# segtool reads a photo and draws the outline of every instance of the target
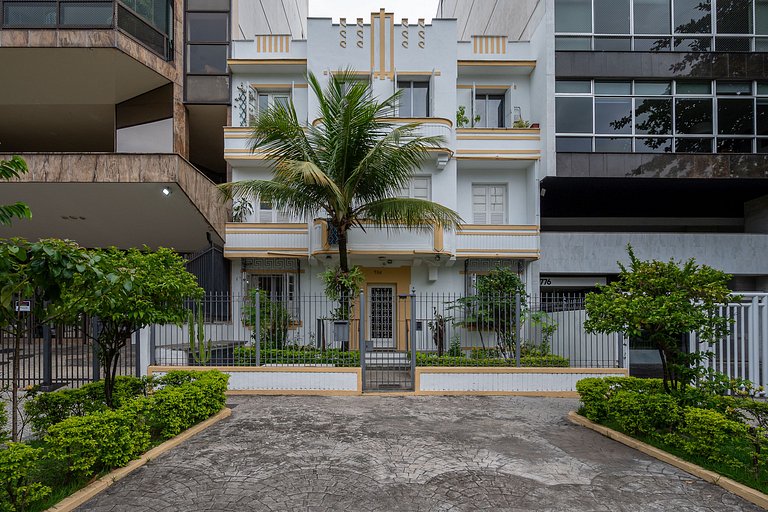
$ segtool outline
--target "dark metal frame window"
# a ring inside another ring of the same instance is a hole
[[[231,11],[230,0],[221,0],[212,2],[185,0],[184,66],[185,76],[185,102],[200,104],[229,104],[231,98],[230,75],[227,63],[230,53]],[[207,82],[212,91],[218,91],[219,96],[199,97],[190,95],[190,91],[201,90]],[[210,26],[205,26],[206,20]]]
[[[768,152],[768,83],[761,82],[724,80],[632,81],[614,82],[606,81],[556,81],[556,152],[633,152],[740,153]],[[616,119],[604,117],[612,112]],[[602,104],[608,105],[601,115]]]
[[[398,80],[397,85],[398,90],[402,92],[398,104],[398,117],[430,117],[430,89],[428,81],[420,81]],[[416,94],[418,90],[421,94]]]
[[[732,52],[768,51],[768,0],[555,0],[555,30],[556,50],[569,51],[639,51],[662,52],[668,51],[691,52],[725,51]],[[566,13],[558,16],[558,9]]]
[[[506,119],[505,98],[505,94],[492,93],[488,93],[477,91],[475,97],[473,111],[473,117],[480,116],[480,120],[472,125],[476,128],[505,128]],[[493,104],[496,104],[495,110],[496,122],[493,126],[488,124],[488,120],[492,118],[491,114],[494,109]]]

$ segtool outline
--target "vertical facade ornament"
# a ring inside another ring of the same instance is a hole
[[[357,18],[357,24],[356,35],[357,39],[356,44],[359,48],[363,48],[364,44],[363,39],[364,32],[363,31],[364,22],[363,24],[363,18]]]
[[[409,27],[407,18],[403,18],[401,24],[403,29],[401,33],[403,38],[402,43],[401,43],[404,48],[408,48],[409,44],[409,31],[408,29]]]
[[[340,39],[339,44],[341,48],[346,48],[347,44],[346,40],[347,34],[347,24],[345,18],[340,18],[340,28],[339,33]]]
[[[421,18],[422,19],[418,19],[418,28],[419,26],[418,35],[418,40],[419,38],[418,44],[419,48],[425,48],[426,43],[425,38],[426,31],[425,30],[425,19]]]

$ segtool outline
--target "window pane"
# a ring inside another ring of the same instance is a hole
[[[768,135],[768,99],[757,99],[756,113],[757,129],[757,135]]]
[[[672,103],[671,99],[646,98],[635,98],[635,129],[637,134],[662,135],[671,134],[672,130]]]
[[[592,152],[592,137],[556,137],[556,152]]]
[[[676,152],[699,153],[712,153],[712,139],[698,138],[676,138]]]
[[[187,45],[187,72],[193,74],[227,74],[227,68],[226,64],[228,47],[227,45]]]
[[[716,51],[725,51],[746,52],[751,50],[750,38],[742,37],[716,37],[715,39]]]
[[[676,132],[682,134],[711,134],[713,126],[712,115],[712,99],[679,99],[675,101],[675,112]]]
[[[263,93],[258,95],[258,107],[260,112],[265,112],[269,107],[269,95]]]
[[[651,37],[653,38],[634,37],[634,50],[637,51],[660,52],[665,51],[669,51],[671,47],[671,38],[659,38]]]
[[[428,82],[413,82],[413,98],[412,117],[426,117],[429,115],[428,110]]]
[[[631,95],[631,82],[603,82],[595,81],[595,95]]]
[[[768,0],[755,0],[755,34],[768,34]]]
[[[752,91],[752,82],[739,82],[717,81],[716,84],[716,93],[719,95],[749,95]]]
[[[591,8],[591,0],[555,0],[555,32],[591,33],[591,21],[592,17]]]
[[[595,133],[611,134],[616,133],[630,134],[632,130],[632,102],[631,98],[595,98]]]
[[[481,116],[479,126],[491,128],[504,127],[504,95],[482,95],[483,100],[476,102],[477,113]]]
[[[676,90],[677,94],[711,94],[711,82],[692,82],[678,81],[676,84]]]
[[[717,32],[721,34],[748,34],[752,33],[752,0],[717,0],[716,4]]]
[[[718,134],[754,134],[753,119],[753,99],[718,99]]]
[[[752,139],[746,139],[732,138],[722,139],[723,138],[717,140],[717,153],[752,153]]]
[[[589,97],[556,97],[556,131],[559,133],[592,133],[592,114],[593,100]]]
[[[559,51],[574,51],[591,50],[591,37],[575,37],[557,36],[555,39],[555,49]]]
[[[412,117],[412,111],[411,82],[405,81],[398,81],[398,88],[400,92],[399,103],[398,115],[401,117]]]
[[[670,21],[671,17],[670,6],[670,0],[634,0],[634,23],[635,33],[642,34],[665,34],[670,33],[671,26]]]
[[[671,82],[635,82],[635,95],[651,95],[655,96],[660,95],[671,95]]]
[[[594,33],[617,34],[628,34],[630,31],[630,0],[594,0],[594,20],[595,24]]]
[[[635,152],[650,153],[666,153],[672,151],[672,139],[666,138],[637,138],[635,141]]]
[[[754,50],[757,52],[768,52],[768,38],[755,38],[755,46]]]
[[[711,4],[710,0],[674,0],[674,27],[676,33],[711,33]]]
[[[595,152],[632,152],[632,138],[605,138],[597,137],[595,140]]]
[[[608,37],[595,37],[594,45],[594,49],[601,51],[631,51],[631,39],[628,37],[624,38]]]
[[[758,138],[757,141],[757,152],[760,153],[768,153],[768,139],[764,139]]]
[[[710,51],[712,43],[711,37],[706,37],[704,38],[675,38],[675,43],[673,51],[682,52],[705,52]]]
[[[187,11],[193,11],[197,10],[204,11],[227,11],[230,9],[229,0],[187,0]]]
[[[768,82],[758,82],[757,85],[757,94],[760,95],[768,95]]]
[[[557,80],[555,90],[556,93],[591,93],[591,82],[587,80],[582,81],[562,80]]]
[[[228,15],[225,13],[187,13],[187,33],[189,42],[228,42]]]

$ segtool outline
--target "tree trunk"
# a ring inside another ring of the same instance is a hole
[[[347,245],[347,231],[346,227],[342,226],[336,226],[338,233],[339,266],[341,271],[345,273],[349,272],[348,252]]]

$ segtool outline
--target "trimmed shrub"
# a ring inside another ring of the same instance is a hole
[[[612,394],[607,403],[607,415],[609,419],[616,423],[621,430],[632,435],[640,434],[645,435],[656,435],[660,432],[670,432],[682,419],[682,412],[675,398],[666,394],[648,393],[620,390]]]
[[[43,449],[35,448],[23,443],[9,443],[5,449],[0,449],[0,512],[11,512],[28,510],[30,506],[46,498],[51,492],[51,488],[35,481],[32,476],[43,453]]]
[[[691,407],[687,407],[684,412],[684,423],[678,428],[677,435],[668,437],[668,440],[679,447],[688,454],[695,457],[703,457],[713,462],[724,464],[735,469],[741,469],[745,467],[744,461],[750,460],[752,452],[748,435],[748,428],[745,424],[731,420],[722,414],[716,411]]]
[[[607,418],[608,410],[608,402],[612,395],[618,391],[632,391],[650,394],[663,393],[663,382],[659,379],[643,379],[632,377],[608,377],[604,378],[585,378],[578,381],[576,385],[576,389],[580,396],[582,404],[581,413],[591,421],[600,422]]]
[[[260,364],[296,364],[319,365],[332,365],[336,367],[356,367],[360,365],[360,353],[356,351],[344,351],[337,349],[328,349],[323,351],[310,347],[296,347],[289,349],[260,349]],[[239,366],[255,365],[257,361],[256,347],[236,347],[234,350],[235,364]]]
[[[502,358],[482,358],[477,355],[481,352],[475,352],[474,357],[469,357],[461,356],[457,357],[445,355],[441,356],[430,353],[417,353],[417,366],[472,367],[507,367],[515,365],[515,358],[509,360]],[[526,367],[568,367],[570,362],[566,359],[555,355],[549,355],[545,356],[521,356],[521,366]]]

